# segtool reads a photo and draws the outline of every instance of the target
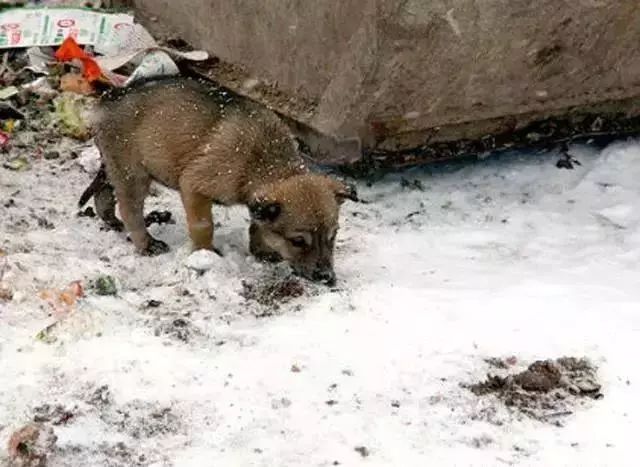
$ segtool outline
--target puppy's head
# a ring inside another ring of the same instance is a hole
[[[260,258],[286,260],[296,273],[312,280],[324,282],[328,285],[333,285],[336,279],[333,267],[333,255],[335,240],[339,225],[339,206],[347,199],[357,200],[357,196],[354,189],[340,182],[325,176],[315,175],[299,175],[267,186],[255,193],[249,204],[252,223],[250,230],[251,253]]]

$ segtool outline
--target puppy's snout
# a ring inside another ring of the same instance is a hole
[[[321,282],[329,286],[335,285],[336,281],[336,276],[334,270],[323,269],[321,270],[315,270],[312,275],[312,279],[315,281]]]

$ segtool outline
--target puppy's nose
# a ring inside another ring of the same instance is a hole
[[[336,276],[333,270],[317,270],[313,272],[312,276],[312,280],[325,283],[327,286],[331,286],[335,285],[336,281]]]

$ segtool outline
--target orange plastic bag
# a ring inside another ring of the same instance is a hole
[[[56,60],[64,62],[76,59],[80,60],[83,66],[83,76],[90,82],[96,81],[101,77],[102,72],[99,66],[92,57],[89,56],[77,43],[72,37],[67,37],[63,42],[55,54]]]

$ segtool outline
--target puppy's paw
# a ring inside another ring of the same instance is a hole
[[[156,238],[151,238],[147,247],[140,253],[144,256],[157,256],[166,253],[170,251],[170,247],[164,242],[160,240],[154,239]]]

